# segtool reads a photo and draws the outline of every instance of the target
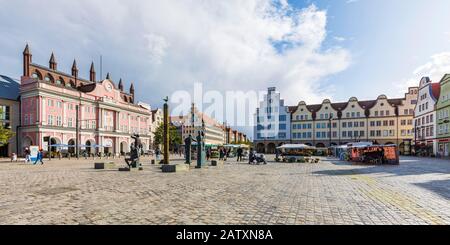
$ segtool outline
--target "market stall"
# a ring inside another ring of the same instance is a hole
[[[397,145],[373,145],[369,146],[354,146],[350,147],[350,160],[354,162],[360,162],[372,164],[399,164],[399,153]]]
[[[243,159],[248,159],[249,155],[250,146],[243,144],[227,144],[223,146],[227,152],[229,152],[230,153],[226,156],[229,158],[232,158],[237,156],[237,151],[239,148],[243,149]]]
[[[305,157],[309,157],[313,156],[317,148],[303,144],[285,144],[276,148],[279,150],[281,154],[280,153],[281,158],[278,160],[285,161],[301,161],[305,159]]]

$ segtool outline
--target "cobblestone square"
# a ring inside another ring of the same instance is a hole
[[[271,162],[267,165],[252,165],[230,162],[218,167],[211,167],[170,174],[162,173],[158,167],[150,164],[150,158],[144,158],[144,171],[134,172],[120,172],[116,170],[94,170],[94,163],[102,160],[53,160],[37,166],[21,163],[0,163],[0,224],[371,224],[450,224],[450,160],[403,157],[400,166],[368,166],[354,165],[330,159],[323,159],[319,164],[299,163],[279,163]],[[116,159],[119,166],[124,159]]]

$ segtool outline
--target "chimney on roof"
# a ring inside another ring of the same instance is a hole
[[[57,63],[53,52],[52,52],[49,62],[49,68],[53,70],[57,70]]]
[[[110,80],[110,73],[108,71],[106,78],[106,79]]]
[[[94,62],[91,63],[90,72],[90,80],[91,82],[95,82],[96,80],[96,74],[94,66]]]

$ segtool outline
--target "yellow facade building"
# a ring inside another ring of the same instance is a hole
[[[291,114],[291,143],[301,143],[318,147],[324,147],[344,144],[352,142],[373,142],[379,144],[398,144],[401,154],[409,154],[411,143],[413,139],[413,125],[414,109],[417,102],[418,87],[411,87],[403,98],[398,98],[390,99],[383,95],[379,96],[376,100],[360,101],[354,97],[350,98],[348,102],[333,103],[329,100],[324,100],[321,104],[309,105],[302,101],[297,106],[289,107]]]

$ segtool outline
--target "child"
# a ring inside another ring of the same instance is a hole
[[[16,161],[17,163],[17,157],[16,153],[12,153],[11,156],[11,162]]]

